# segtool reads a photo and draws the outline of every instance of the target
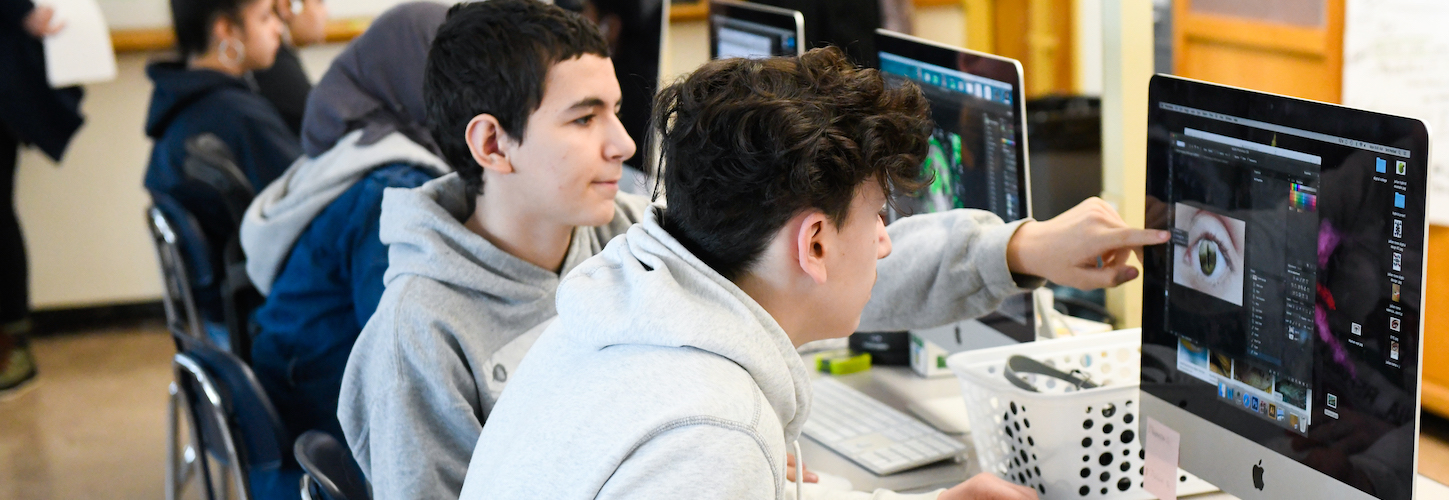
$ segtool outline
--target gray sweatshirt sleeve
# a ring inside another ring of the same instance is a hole
[[[350,446],[373,489],[375,499],[441,499],[458,498],[472,453],[482,427],[476,408],[480,408],[476,387],[455,341],[433,323],[407,317],[406,308],[399,308],[374,318],[356,345],[348,367],[338,413]]]
[[[877,263],[878,278],[861,318],[860,331],[892,331],[932,327],[985,315],[996,309],[1007,296],[1028,291],[1045,283],[1041,278],[1011,274],[1006,263],[1006,245],[1024,220],[1005,224],[993,213],[977,210],[959,209],[941,213],[921,214],[901,219],[886,227],[892,241],[892,253]]]

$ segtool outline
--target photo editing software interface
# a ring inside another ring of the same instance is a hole
[[[960,208],[989,210],[1008,222],[1026,217],[1017,144],[1019,118],[1012,84],[983,77],[882,51],[879,55],[882,75],[889,81],[897,82],[908,79],[919,86],[930,102],[931,114],[936,126],[929,140],[930,148],[923,167],[932,175],[932,182],[915,197],[898,201],[904,213],[928,213]]]
[[[989,78],[889,52],[884,47],[902,45],[912,50],[946,53],[958,61],[975,60],[979,63],[994,65],[995,70],[1020,75],[1010,62],[994,60],[894,37],[878,37],[880,69],[888,84],[898,85],[907,80],[914,82],[928,99],[935,127],[929,140],[929,151],[922,168],[931,176],[931,183],[913,196],[900,196],[895,199],[887,218],[888,223],[912,214],[941,212],[961,208],[988,210],[1007,222],[1028,217],[1024,168],[1019,153],[1023,148],[1017,144],[1021,120],[1019,103],[1012,83]],[[1029,295],[1015,295],[1006,299],[993,314],[977,319],[982,323],[1018,341],[1028,341],[1035,336],[1035,321]]]
[[[715,49],[716,59],[739,58],[762,58],[776,56],[797,56],[800,42],[795,31],[730,17],[719,14],[711,14],[711,23],[715,26],[716,32]]]
[[[1412,434],[1416,404],[1417,339],[1423,256],[1423,180],[1424,159],[1402,149],[1158,101],[1152,136],[1158,143],[1149,163],[1166,162],[1166,174],[1148,174],[1148,217],[1171,231],[1163,276],[1147,292],[1160,291],[1161,299],[1148,299],[1146,321],[1157,321],[1169,337],[1156,339],[1159,345],[1176,344],[1176,369],[1215,390],[1218,409],[1195,405],[1189,411],[1311,466],[1332,454],[1323,450],[1340,445],[1333,436],[1368,432],[1355,454],[1392,432]],[[1383,472],[1411,470],[1409,453],[1385,453]]]

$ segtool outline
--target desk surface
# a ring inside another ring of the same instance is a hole
[[[968,451],[964,462],[947,462],[889,475],[876,475],[809,438],[800,439],[800,451],[811,471],[823,472],[845,478],[855,490],[870,491],[876,488],[898,491],[926,491],[953,486],[982,471],[969,435],[954,436],[966,443]],[[920,401],[962,394],[954,377],[936,378],[921,378],[905,367],[876,367],[867,371],[835,377],[840,382],[907,414],[910,401]],[[1449,500],[1449,487],[1419,475],[1416,500]],[[1235,496],[1218,491],[1184,498],[1194,500],[1237,500]]]
[[[927,491],[932,489],[950,487],[981,471],[968,435],[955,436],[969,446],[966,461],[953,463],[947,462],[885,476],[878,476],[807,437],[800,441],[805,463],[811,470],[842,477],[850,482],[855,490],[869,491],[879,488],[903,492]],[[955,377],[928,379],[920,378],[907,367],[875,367],[865,372],[834,377],[839,381],[900,411],[911,414],[907,408],[911,401],[921,401],[960,394],[960,388]],[[1449,500],[1449,487],[1420,475],[1417,478],[1417,500]],[[1183,497],[1193,500],[1237,500],[1234,496],[1220,492]]]

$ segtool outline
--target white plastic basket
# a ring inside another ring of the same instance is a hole
[[[1141,347],[1139,330],[1127,330],[1079,337],[1050,340],[958,353],[949,357],[946,363],[961,383],[981,469],[1037,490],[1043,499],[1149,499],[1154,497],[1141,489],[1143,462],[1139,425],[1140,420],[1139,381]],[[1099,387],[1081,390],[1056,378],[1033,374],[1020,374],[1041,392],[1028,392],[1009,383],[1003,373],[1008,357],[1021,354],[1064,372],[1078,371]],[[1179,494],[1215,490],[1213,486],[1180,472]]]

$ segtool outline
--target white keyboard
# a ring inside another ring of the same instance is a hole
[[[829,377],[820,377],[813,381],[814,392],[811,413],[802,431],[805,435],[878,475],[890,474],[962,455],[966,450],[966,445],[932,428],[921,422]]]

